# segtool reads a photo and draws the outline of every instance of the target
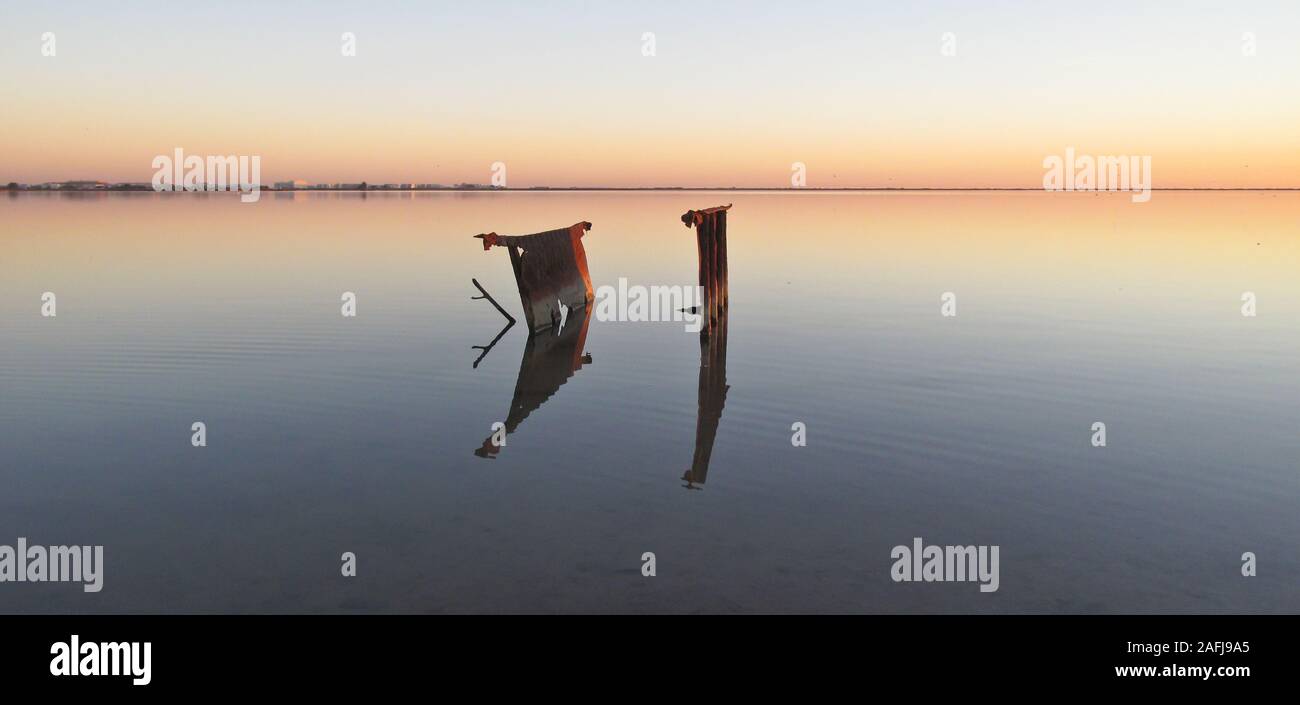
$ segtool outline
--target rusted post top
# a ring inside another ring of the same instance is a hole
[[[689,228],[693,226],[697,226],[702,222],[704,217],[719,212],[724,212],[730,209],[733,204],[729,204],[725,206],[720,206],[699,210],[691,210],[682,215],[681,219],[684,225]]]
[[[483,240],[483,247],[486,252],[493,246],[505,246],[514,245],[526,250],[528,246],[528,239],[561,231],[567,231],[580,237],[592,228],[592,223],[583,221],[566,228],[519,236],[501,236],[494,232],[472,236]]]

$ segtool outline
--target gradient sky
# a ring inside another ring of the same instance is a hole
[[[0,18],[0,180],[30,182],[79,178],[149,182],[153,157],[182,146],[188,153],[261,155],[263,181],[488,182],[492,162],[506,162],[510,186],[789,186],[791,162],[807,164],[809,186],[1040,187],[1043,158],[1072,146],[1081,154],[1152,155],[1155,187],[1300,187],[1300,3],[1290,0],[1251,2],[967,2],[548,2],[403,2],[37,3],[2,0]],[[357,56],[341,56],[341,33],[357,34]],[[957,57],[940,55],[942,33],[956,33]],[[56,34],[57,57],[41,56],[41,34]],[[642,57],[642,33],[655,32],[657,56]],[[1244,32],[1256,34],[1257,55],[1242,55]]]

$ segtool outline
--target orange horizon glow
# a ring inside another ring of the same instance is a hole
[[[701,9],[682,5],[651,9],[514,6],[508,14],[479,9],[357,8],[329,2],[284,9],[234,2],[230,11],[193,7],[162,18],[140,8],[113,11],[90,3],[62,8],[16,8],[0,33],[0,101],[6,108],[0,139],[0,183],[86,180],[149,182],[152,158],[182,147],[188,154],[259,156],[264,184],[298,179],[312,183],[490,183],[493,163],[505,163],[510,187],[789,187],[793,163],[806,164],[807,186],[817,188],[1040,188],[1044,159],[1073,147],[1078,154],[1151,156],[1154,188],[1300,188],[1300,48],[1269,30],[1300,19],[1298,7],[1283,2],[1189,14],[1173,3],[1134,16],[1119,2],[1068,10],[1027,3],[1001,13],[943,1],[924,8],[865,8],[836,1],[785,16],[759,4]],[[357,56],[340,55],[341,28],[358,35]],[[956,56],[940,55],[940,35],[950,29],[959,40]],[[48,30],[58,36],[58,55],[41,55],[41,36]],[[641,37],[648,28],[657,34],[656,55],[643,55]],[[237,17],[242,7],[258,31],[250,33]],[[723,35],[707,31],[710,22],[732,29]]]

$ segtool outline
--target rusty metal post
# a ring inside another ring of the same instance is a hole
[[[697,252],[699,260],[699,284],[703,292],[703,299],[700,303],[699,314],[704,317],[702,330],[707,333],[713,330],[725,314],[729,302],[726,230],[726,212],[730,209],[729,205],[689,211],[680,218],[687,227],[695,227],[697,238]]]
[[[717,231],[716,238],[718,250],[720,293],[720,303],[725,312],[729,302],[729,289],[726,228],[727,224],[727,211],[723,210],[717,212],[715,216],[717,225]]]
[[[711,331],[716,320],[716,293],[715,286],[716,282],[715,261],[716,250],[713,235],[713,218],[706,216],[697,227],[697,231],[704,240],[704,267],[705,271],[703,308],[707,329]]]
[[[702,227],[696,227],[698,270],[698,285],[703,298],[697,302],[699,315],[706,316],[707,284],[706,243],[706,236]],[[704,318],[702,329],[707,330],[708,321]],[[692,219],[691,224],[697,224]]]

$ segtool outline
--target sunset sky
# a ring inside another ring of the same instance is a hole
[[[921,2],[709,2],[473,3],[370,2],[44,3],[0,1],[0,181],[95,179],[148,182],[153,157],[180,147],[190,154],[261,155],[263,181],[487,183],[493,161],[506,163],[510,186],[789,186],[792,162],[806,163],[809,186],[1040,187],[1044,158],[1073,146],[1080,154],[1151,155],[1155,187],[1300,187],[1300,3],[1290,0],[1263,2]],[[356,34],[356,57],[341,54],[342,33]],[[939,52],[945,31],[956,35],[956,57]],[[55,34],[56,56],[42,56],[44,32]],[[642,56],[645,32],[654,32],[655,56]],[[1254,33],[1254,56],[1242,51]]]

